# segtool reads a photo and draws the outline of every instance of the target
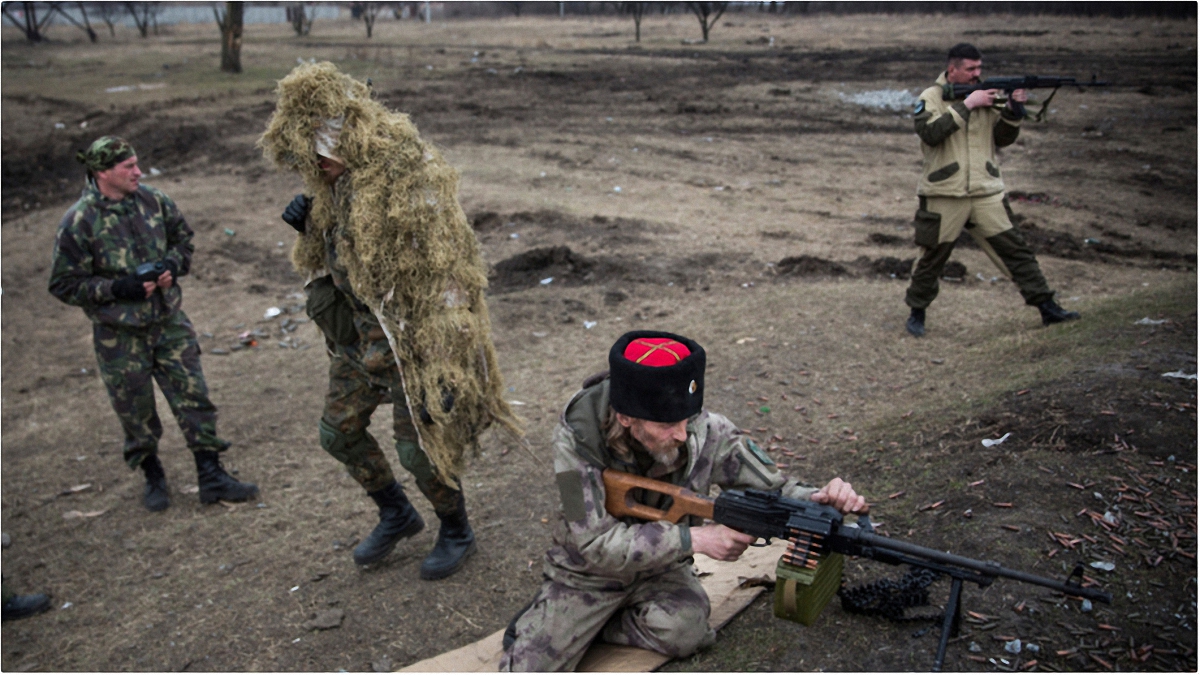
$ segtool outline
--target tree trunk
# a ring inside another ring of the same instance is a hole
[[[223,16],[214,9],[222,35],[221,72],[241,73],[240,51],[242,43],[243,23],[243,2],[226,2]]]

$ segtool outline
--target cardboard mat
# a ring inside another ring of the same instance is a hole
[[[715,561],[704,556],[697,556],[695,564],[702,584],[709,596],[712,608],[708,624],[715,630],[719,630],[764,590],[763,586],[738,587],[741,581],[748,578],[766,577],[773,581],[776,563],[786,548],[786,541],[777,541],[770,547],[750,547],[737,562],[730,563]],[[503,629],[476,642],[405,667],[400,672],[496,672],[502,653]],[[668,661],[669,657],[647,650],[625,646],[594,643],[579,664],[578,672],[646,672],[654,670]]]

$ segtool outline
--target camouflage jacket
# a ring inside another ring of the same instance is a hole
[[[330,344],[330,348],[338,355],[348,359],[354,368],[369,378],[374,385],[391,388],[398,383],[399,371],[390,344],[383,329],[373,311],[355,296],[348,272],[340,256],[347,253],[354,255],[354,243],[346,226],[350,217],[353,196],[347,178],[348,174],[343,174],[333,187],[335,215],[335,222],[324,234],[326,253],[326,265],[334,284],[348,299],[354,311],[354,324],[359,334],[359,341],[349,345]]]
[[[785,496],[807,500],[817,489],[800,486],[795,480],[785,479],[765,453],[725,417],[705,410],[687,421],[687,440],[675,465],[663,466],[637,450],[632,462],[623,461],[612,453],[603,440],[602,423],[608,409],[608,379],[581,389],[567,405],[554,432],[555,471],[562,504],[562,520],[556,525],[555,544],[546,555],[545,574],[576,587],[610,587],[614,581],[625,586],[682,564],[689,564],[693,553],[689,527],[703,524],[700,518],[687,517],[678,524],[614,518],[604,509],[605,493],[601,473],[607,467],[683,486],[700,495],[708,495],[713,485],[726,489],[782,490]],[[642,492],[641,503],[660,509],[670,508],[670,497]]]
[[[918,195],[933,197],[979,197],[988,196],[1004,191],[1004,186],[995,150],[1015,143],[1020,131],[1021,118],[1007,108],[982,107],[968,110],[963,100],[945,100],[943,90],[947,82],[944,72],[934,84],[921,93],[914,115],[915,130],[922,142],[924,164],[918,186]]]
[[[93,322],[109,325],[144,326],[160,322],[178,310],[181,304],[181,292],[177,282],[165,289],[157,289],[147,300],[121,301],[114,299],[112,288],[114,281],[132,274],[140,263],[170,260],[180,278],[188,272],[194,247],[192,241],[193,233],[171,199],[159,190],[143,185],[135,192],[118,202],[105,198],[90,181],[78,201],[66,212],[57,230],[49,286],[50,293],[67,304],[81,307]]]

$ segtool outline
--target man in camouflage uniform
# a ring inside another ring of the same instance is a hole
[[[844,513],[862,510],[866,502],[838,477],[819,490],[783,477],[770,458],[726,417],[702,410],[705,353],[698,343],[675,334],[638,330],[622,336],[609,351],[610,372],[590,378],[567,405],[554,433],[555,474],[563,511],[543,567],[545,581],[532,602],[509,624],[500,670],[525,671],[573,670],[594,640],[652,650],[673,657],[685,657],[714,641],[708,622],[710,602],[694,573],[691,560],[697,552],[718,560],[735,561],[755,539],[749,535],[689,516],[677,524],[614,517],[606,512],[602,472],[606,467],[670,483],[706,496],[713,484],[725,489],[781,490],[784,496],[830,504]],[[636,490],[642,504],[663,510],[670,508],[670,497]]]
[[[905,327],[915,338],[925,335],[925,311],[939,293],[938,280],[964,227],[1000,270],[1017,284],[1026,304],[1037,307],[1044,325],[1078,319],[1080,314],[1064,310],[1056,302],[1032,250],[1011,223],[995,150],[1015,143],[1025,111],[1026,91],[1016,89],[1002,108],[995,107],[998,90],[978,90],[961,100],[954,100],[952,85],[979,83],[982,70],[982,55],[973,45],[962,43],[950,49],[946,71],[921,94],[914,113],[915,129],[922,142],[924,165],[918,188],[919,206],[916,216],[916,243],[924,252],[915,265],[905,301],[912,311]]]
[[[385,558],[401,540],[419,533],[424,527],[423,519],[405,495],[376,439],[367,431],[372,414],[381,403],[393,403],[394,444],[402,466],[412,474],[419,490],[429,499],[441,523],[435,546],[422,563],[419,576],[426,580],[442,579],[455,573],[476,549],[475,537],[469,524],[462,490],[440,478],[419,443],[419,439],[404,392],[402,376],[386,334],[372,310],[355,296],[345,265],[338,260],[340,251],[354,251],[347,227],[353,198],[345,165],[333,152],[338,134],[325,129],[318,133],[314,145],[319,157],[318,164],[334,195],[335,225],[324,232],[328,275],[315,279],[306,286],[309,313],[324,334],[330,359],[329,386],[324,411],[318,425],[321,446],[342,464],[379,507],[379,523],[352,552],[356,564],[367,565]],[[312,199],[298,194],[285,210],[281,218],[300,233],[305,233]]]
[[[79,200],[66,212],[57,230],[49,289],[54,296],[68,304],[81,307],[93,323],[94,342],[100,373],[125,434],[124,457],[131,469],[141,467],[147,479],[143,504],[153,512],[169,507],[169,494],[162,465],[156,453],[163,429],[156,410],[152,381],[157,381],[195,457],[201,503],[247,500],[258,493],[256,485],[236,481],[223,470],[218,455],[230,445],[216,435],[217,410],[209,399],[200,364],[200,350],[192,324],[181,308],[181,292],[176,280],[188,272],[193,249],[192,232],[172,200],[158,189],[138,184],[141,174],[132,145],[118,137],[104,136],[76,156],[88,170],[87,183]]]

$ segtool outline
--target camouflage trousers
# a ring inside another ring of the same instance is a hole
[[[500,661],[500,671],[569,671],[575,669],[593,641],[644,648],[675,658],[688,656],[715,641],[715,633],[709,626],[710,601],[688,563],[626,586],[615,582],[596,584],[593,577],[576,584],[569,581],[574,574],[555,573],[556,579],[547,578],[532,603],[516,621],[516,640]]]
[[[117,326],[93,323],[93,336],[99,371],[125,435],[124,457],[130,468],[137,468],[148,455],[156,454],[163,429],[156,408],[153,381],[157,381],[191,451],[224,451],[230,444],[216,435],[217,411],[209,397],[200,362],[200,349],[193,326],[181,309],[162,322],[144,327]]]
[[[921,197],[916,219],[918,244],[922,247],[922,256],[913,266],[911,282],[906,294],[906,304],[913,308],[926,309],[939,294],[939,279],[964,228],[1001,272],[1016,284],[1027,305],[1035,306],[1053,298],[1054,294],[1047,284],[1033,251],[1011,223],[1011,212],[1002,193],[985,197],[969,198]]]
[[[319,425],[321,446],[345,466],[349,474],[369,493],[384,489],[395,480],[391,467],[378,443],[368,430],[372,415],[379,405],[391,401],[393,405],[393,429],[396,449],[401,465],[412,474],[419,489],[429,499],[440,519],[459,511],[461,490],[440,480],[427,456],[419,446],[418,435],[404,397],[399,370],[395,365],[368,372],[341,348],[331,355],[328,390],[323,414]]]

